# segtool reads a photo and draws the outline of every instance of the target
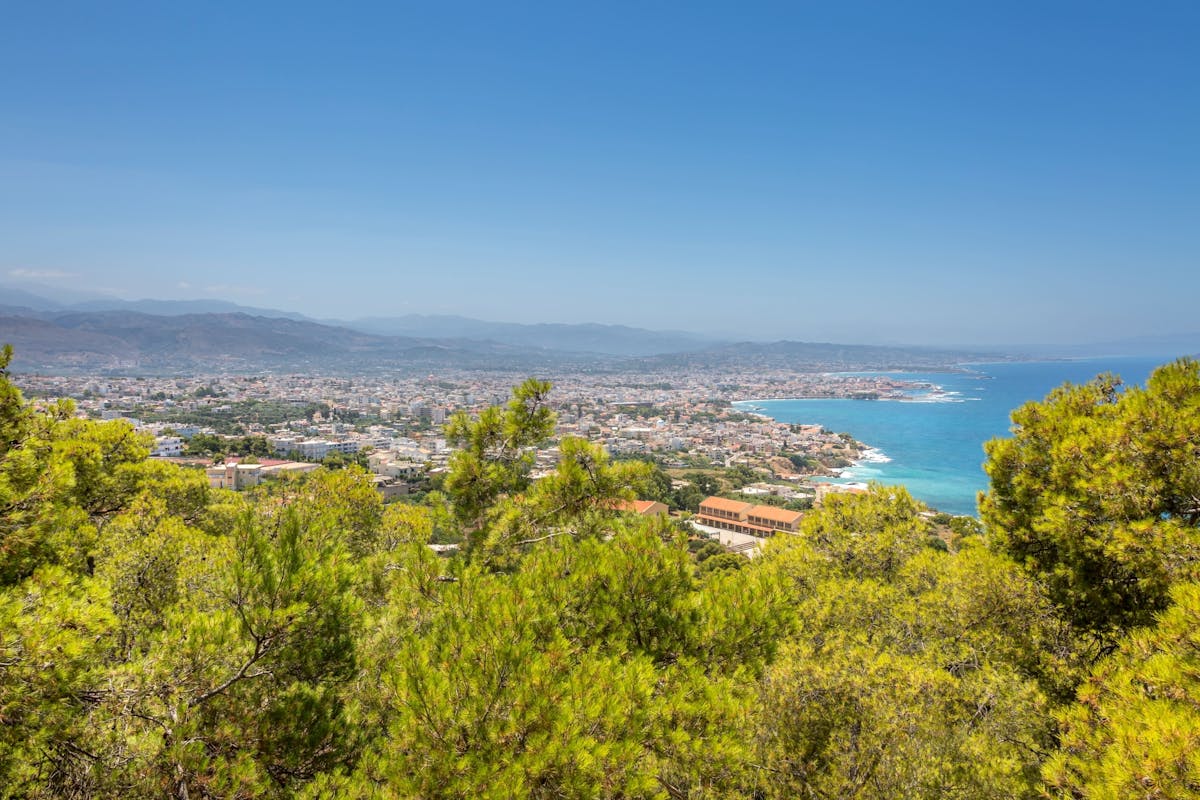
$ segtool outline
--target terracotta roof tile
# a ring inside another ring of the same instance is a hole
[[[802,512],[788,510],[770,506],[756,506],[748,512],[748,514],[775,522],[781,522],[791,524],[795,524],[799,522],[803,516]]]
[[[710,496],[700,504],[702,506],[740,514],[748,511],[754,507],[752,504],[713,496]]]

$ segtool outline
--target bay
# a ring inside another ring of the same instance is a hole
[[[994,437],[1010,435],[1010,412],[1026,402],[1043,399],[1049,391],[1065,382],[1084,383],[1105,371],[1120,375],[1127,384],[1143,384],[1153,369],[1171,358],[1135,358],[1131,357],[964,365],[961,372],[933,373],[872,373],[935,384],[942,392],[914,392],[912,401],[880,401],[828,399],[769,399],[740,402],[734,406],[789,423],[819,424],[828,429],[849,434],[881,452],[878,459],[857,464],[836,479],[841,482],[872,482],[904,486],[917,498],[935,508],[952,514],[977,514],[977,493],[987,488],[983,444]]]

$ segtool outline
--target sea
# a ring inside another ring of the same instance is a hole
[[[985,441],[1011,435],[1010,411],[1029,401],[1043,399],[1052,389],[1066,382],[1080,384],[1106,372],[1119,375],[1125,383],[1143,385],[1154,369],[1172,358],[1115,357],[1037,362],[1015,362],[961,365],[961,371],[930,373],[853,373],[860,375],[885,375],[929,384],[937,388],[911,391],[905,400],[806,399],[764,399],[735,403],[735,407],[788,423],[817,424],[836,432],[846,432],[872,448],[861,461],[831,479],[844,483],[873,482],[906,487],[914,497],[939,510],[954,514],[977,515],[977,494],[988,486],[983,467]]]

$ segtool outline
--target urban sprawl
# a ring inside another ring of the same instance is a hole
[[[386,500],[405,496],[444,471],[451,452],[442,429],[451,414],[460,411],[470,414],[507,401],[511,388],[527,377],[520,374],[440,371],[437,375],[349,378],[292,375],[217,375],[182,377],[19,376],[25,393],[39,399],[72,398],[81,417],[129,420],[136,428],[155,434],[154,455],[205,468],[214,488],[244,489],[277,474],[311,471],[329,460],[356,461],[369,469]],[[796,512],[754,503],[756,498],[817,503],[829,492],[861,490],[861,486],[836,479],[844,469],[871,453],[868,446],[844,432],[829,431],[816,424],[787,424],[738,410],[736,401],[767,398],[839,398],[869,400],[904,400],[935,387],[885,376],[777,373],[714,373],[708,371],[657,376],[638,374],[579,374],[556,376],[548,402],[557,415],[557,435],[537,452],[537,469],[549,471],[557,462],[557,437],[575,435],[602,444],[613,457],[653,459],[683,485],[687,471],[738,468],[755,478],[737,487],[747,503],[708,500],[697,508],[692,523],[728,534],[763,536],[775,530],[794,530]],[[197,456],[188,442],[218,442],[220,452]],[[234,447],[255,438],[267,452],[239,454]],[[661,503],[638,507],[664,511]]]

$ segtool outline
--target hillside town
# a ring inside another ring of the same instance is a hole
[[[179,378],[100,376],[19,376],[26,395],[41,400],[72,398],[79,415],[103,420],[124,419],[155,436],[155,455],[206,469],[212,487],[240,490],[270,478],[309,471],[322,464],[357,462],[371,471],[385,500],[401,497],[419,489],[445,470],[451,451],[442,429],[452,413],[473,413],[504,402],[523,375],[465,371],[415,377],[334,378],[297,375],[213,375]],[[557,461],[557,437],[578,436],[603,445],[612,457],[654,460],[680,483],[685,470],[742,468],[749,477],[739,489],[745,495],[818,502],[827,491],[855,491],[856,485],[835,480],[839,474],[870,450],[847,433],[828,431],[818,425],[786,424],[736,409],[733,402],[763,398],[802,397],[899,400],[931,386],[884,376],[755,372],[724,374],[700,371],[662,376],[581,373],[557,377],[548,402],[557,415],[557,435],[537,452],[537,469],[547,472]],[[712,523],[702,507],[696,523]],[[257,443],[257,451],[239,452],[249,442]],[[208,451],[197,452],[200,441],[208,444]]]

